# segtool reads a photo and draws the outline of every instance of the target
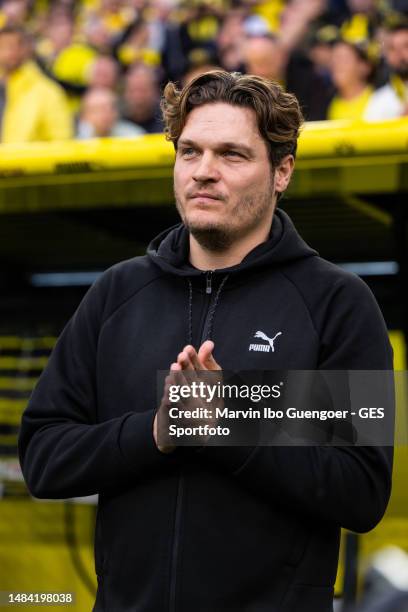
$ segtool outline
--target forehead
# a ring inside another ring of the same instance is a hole
[[[13,45],[23,45],[24,42],[22,37],[20,33],[16,32],[5,32],[0,35],[0,43],[4,45],[4,46]]]
[[[114,108],[115,102],[113,97],[107,92],[94,92],[85,99],[84,104],[85,108],[89,109],[110,107]]]
[[[333,57],[336,59],[341,57],[347,56],[348,58],[359,59],[358,53],[351,45],[342,42],[336,43],[333,48]]]
[[[134,70],[128,74],[127,79],[127,83],[131,86],[154,86],[154,79],[152,74],[144,70]]]
[[[271,60],[270,55],[276,51],[277,47],[277,43],[275,40],[266,38],[264,39],[260,38],[258,39],[254,38],[247,41],[245,47],[246,54],[252,58],[259,58]]]
[[[237,144],[241,143],[253,147],[266,146],[259,132],[257,124],[255,112],[249,108],[236,106],[225,103],[208,103],[194,109],[188,114],[186,122],[180,136],[180,139],[187,139],[199,143],[205,143],[209,145],[216,145],[223,142],[233,142]]]
[[[388,38],[387,36],[387,41],[389,45],[393,45],[397,46],[404,45],[408,44],[408,30],[404,29],[405,30],[399,30],[395,32],[389,34]]]

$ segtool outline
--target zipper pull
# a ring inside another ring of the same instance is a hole
[[[208,271],[206,274],[206,294],[211,294],[212,292],[212,271]]]

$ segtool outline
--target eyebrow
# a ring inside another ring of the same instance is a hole
[[[251,147],[241,144],[234,142],[221,142],[216,145],[216,150],[225,150],[232,149],[246,153],[249,157],[253,157],[255,153]],[[192,140],[188,139],[180,139],[178,142],[178,146],[200,146]]]

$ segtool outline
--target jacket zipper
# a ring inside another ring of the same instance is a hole
[[[171,559],[170,580],[169,612],[176,612],[176,598],[177,576],[177,564],[180,540],[181,524],[181,514],[184,489],[184,477],[182,472],[180,471],[177,488],[174,527],[174,535]]]
[[[176,600],[177,578],[177,565],[180,541],[181,523],[181,515],[184,490],[184,476],[182,472],[179,473],[178,483],[176,497],[176,502],[174,526],[174,534],[171,558],[170,579],[169,612],[176,612]],[[212,283],[213,271],[206,271],[205,275],[207,302],[207,311],[200,334],[202,344],[205,329],[207,324],[211,301],[212,287]]]
[[[212,292],[213,288],[212,284],[213,280],[213,272],[214,271],[210,270],[205,272],[205,281],[206,287],[205,292],[207,297],[206,310],[205,316],[202,325],[200,332],[200,346],[204,342],[205,338],[205,333],[207,326],[208,321],[208,317],[212,300]]]
[[[212,293],[212,279],[213,271],[208,271],[205,273],[206,277],[206,294],[209,295]]]

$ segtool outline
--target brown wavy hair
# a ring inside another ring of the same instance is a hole
[[[279,84],[254,75],[245,75],[236,72],[230,73],[223,70],[213,70],[205,73],[197,77],[180,90],[171,81],[166,85],[161,103],[161,107],[165,124],[166,139],[172,141],[176,150],[178,141],[187,120],[188,114],[195,108],[205,104],[220,102],[253,109],[256,114],[258,129],[268,148],[270,163],[274,169],[286,155],[290,154],[296,157],[297,141],[303,120],[299,104],[295,96],[285,92]]]

